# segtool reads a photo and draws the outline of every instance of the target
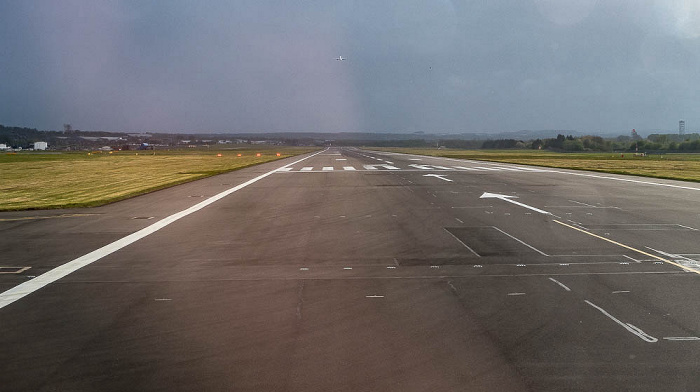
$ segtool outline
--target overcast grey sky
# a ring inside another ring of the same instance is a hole
[[[272,1],[192,1],[0,0],[0,124],[59,130],[65,122],[83,130],[178,131],[281,131],[468,132],[561,129],[589,132],[627,132],[633,129],[677,131],[678,119],[685,118],[688,132],[700,131],[700,0],[584,0]],[[335,61],[340,54],[349,60]]]

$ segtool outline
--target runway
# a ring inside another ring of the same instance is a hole
[[[0,213],[0,390],[14,391],[93,390],[322,391],[494,391],[697,391],[700,386],[700,184],[589,172],[409,155],[332,147],[322,151],[220,175],[98,208]]]

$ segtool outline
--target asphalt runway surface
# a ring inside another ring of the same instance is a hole
[[[0,391],[191,391],[699,391],[700,382],[700,184],[577,171],[376,152],[350,148],[331,148],[319,152],[232,172],[98,208],[0,213]]]

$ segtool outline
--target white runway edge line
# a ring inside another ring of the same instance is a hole
[[[261,175],[211,197],[191,207],[162,219],[149,226],[80,257],[57,267],[31,280],[14,287],[0,294],[0,309],[92,263],[125,247],[149,235],[186,216],[198,211],[223,198],[260,180],[276,172],[327,151],[327,149],[303,158]]]

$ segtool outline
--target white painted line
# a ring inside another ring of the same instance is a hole
[[[0,274],[19,274],[27,270],[31,269],[31,267],[0,267]],[[1,271],[4,269],[10,269],[15,271]]]
[[[444,230],[454,238],[461,244],[466,248],[472,253],[478,257],[481,257],[481,255],[480,255],[467,245],[461,240],[448,230],[445,228]]]
[[[511,238],[531,249],[540,254],[544,256],[550,257],[549,256],[549,255],[532,246],[517,238],[513,236],[494,226],[492,226],[493,228]]]
[[[345,267],[342,269],[347,270],[351,270],[354,268],[350,267]]]
[[[627,290],[619,290],[617,291],[613,291],[612,294],[627,293],[631,292]]]
[[[299,170],[301,171],[312,171],[313,169],[313,167],[304,167]]]
[[[526,208],[537,212],[542,214],[549,215],[554,215],[543,210],[512,200],[512,198],[517,198],[517,196],[506,195],[484,192],[479,198],[495,198]]]
[[[444,175],[432,174],[426,174],[425,177],[433,177],[438,178],[444,181],[450,182],[454,181],[450,179],[444,177]]]
[[[409,158],[409,160],[414,161],[420,161],[423,159],[417,158]]]
[[[323,167],[322,170],[325,171],[332,171],[335,169],[332,167]]]
[[[690,336],[688,337],[663,337],[664,340],[675,341],[700,341],[700,337]]]
[[[348,159],[342,158],[337,158],[334,160],[339,161],[345,161]]]
[[[461,220],[462,219],[456,218],[454,219],[458,221],[458,222],[463,224],[465,222]]]
[[[170,298],[156,298],[153,300],[158,301],[172,301],[172,299]]]
[[[343,169],[349,171],[355,171],[356,169],[352,166],[344,166]]]
[[[378,170],[378,167],[384,168],[390,170],[401,170],[397,167],[386,164],[378,164],[376,165],[363,165],[364,168],[368,170]]]
[[[512,293],[509,293],[506,295],[511,296],[517,296],[526,295],[526,293],[516,292]]]
[[[633,261],[637,263],[641,263],[641,261],[633,258],[627,255],[621,255],[624,257]]]
[[[629,323],[624,323],[616,318],[606,311],[600,307],[587,300],[583,300],[588,304],[598,310],[606,316],[620,325],[630,332],[646,342],[653,343],[658,341],[658,339],[652,336],[647,334],[643,331],[637,327]]]
[[[384,298],[384,296],[382,295],[367,295],[366,298]]]
[[[431,166],[423,165],[414,164],[410,164],[409,167],[411,167],[423,170],[432,170],[432,168]]]
[[[550,277],[550,278],[548,279],[557,284],[563,288],[567,291],[571,291],[571,289],[562,283],[557,280],[554,279]]]
[[[277,171],[279,171],[283,172],[286,171],[290,171],[294,169],[290,167],[285,167],[287,168],[282,168]]]
[[[475,169],[491,171],[499,171],[501,170],[500,168],[496,168],[480,167],[474,167]]]
[[[677,225],[677,226],[691,230],[696,231],[698,231],[698,229],[691,227],[678,224]]]
[[[455,166],[453,167],[456,169],[472,171],[477,171],[479,170],[471,167]]]
[[[307,271],[310,269],[307,267],[302,267],[298,270],[303,271]]]
[[[202,209],[219,200],[264,178],[277,172],[282,168],[289,167],[328,150],[323,150],[268,172],[204,200],[191,207],[162,219],[142,229],[87,254],[57,267],[31,280],[18,285],[0,294],[0,309],[66,276],[147,236],[189,215]]]

